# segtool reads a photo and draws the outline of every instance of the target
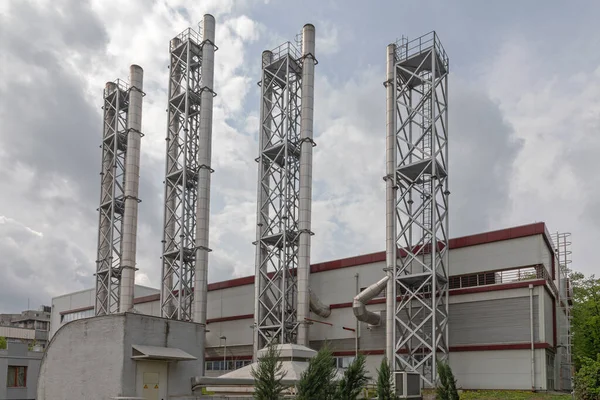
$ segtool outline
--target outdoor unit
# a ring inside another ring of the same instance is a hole
[[[396,393],[400,399],[421,399],[421,381],[420,374],[415,372],[406,372],[395,372],[395,385]]]

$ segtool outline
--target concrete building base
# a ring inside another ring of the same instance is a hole
[[[204,351],[205,325],[131,313],[123,313],[82,319],[66,324],[58,330],[50,343],[42,360],[38,383],[37,400],[108,399],[122,397],[169,399],[174,398],[195,398],[191,388],[191,378],[198,375],[204,364]]]

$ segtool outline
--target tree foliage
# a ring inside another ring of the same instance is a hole
[[[333,383],[337,370],[334,363],[334,359],[329,347],[325,346],[319,350],[316,356],[310,359],[308,367],[302,374],[297,386],[297,400],[312,400],[316,399],[323,400],[328,400],[333,399],[336,391],[335,384]]]
[[[570,274],[570,280],[573,290],[572,326],[573,342],[573,357],[577,368],[583,366],[583,361],[587,358],[595,360],[597,355],[600,354],[600,280],[593,275],[586,277],[581,273],[574,272]]]
[[[278,400],[282,398],[282,393],[286,388],[281,382],[287,373],[281,369],[284,367],[279,359],[279,352],[275,345],[270,345],[267,349],[266,354],[259,358],[257,368],[251,367],[251,373],[255,381],[254,386],[254,399],[261,400]]]
[[[442,400],[459,400],[458,392],[456,386],[456,380],[454,376],[450,366],[446,363],[437,361],[437,369],[439,380],[439,384],[436,390],[437,399]]]
[[[8,348],[7,347],[7,341],[5,337],[1,336],[0,337],[0,350]]]
[[[586,400],[595,400],[600,399],[600,354],[598,354],[596,359],[588,358],[581,358],[581,365],[575,376],[574,385],[575,394],[577,399]]]
[[[387,358],[384,356],[377,372],[377,400],[396,400],[396,396],[392,388],[392,379],[391,372]]]
[[[366,358],[363,354],[359,354],[349,366],[344,373],[344,374],[337,387],[335,396],[336,400],[356,400],[367,383],[368,379],[366,369]]]

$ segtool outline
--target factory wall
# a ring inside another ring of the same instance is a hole
[[[450,310],[449,333],[451,361],[460,373],[459,384],[466,388],[530,388],[530,288],[533,284],[533,318],[536,361],[536,384],[545,389],[547,381],[546,371],[552,369],[546,365],[554,354],[556,324],[554,307],[555,289],[550,279],[553,266],[547,235],[543,223],[450,240],[451,276],[470,274],[497,275],[497,271],[543,264],[548,273],[536,276],[509,275],[500,283],[475,281],[455,287],[449,291],[449,306]],[[370,375],[374,375],[384,353],[385,333],[385,293],[371,301],[366,308],[381,313],[383,322],[379,327],[357,322],[351,309],[357,286],[361,289],[379,280],[384,275],[385,257],[384,252],[311,265],[311,288],[325,304],[331,304],[331,315],[326,319],[311,314],[309,334],[310,347],[318,348],[328,341],[336,357],[347,358],[354,355],[356,340],[354,330],[358,324],[359,350],[369,355],[367,363]],[[223,361],[225,347],[227,360],[242,364],[252,358],[252,345],[254,298],[253,276],[209,284],[206,344],[206,360],[217,365]],[[139,312],[158,315],[160,311],[158,293],[141,298],[136,296],[135,307]],[[510,380],[513,373],[509,366],[512,357],[519,370],[528,371],[518,380]],[[493,361],[487,368],[473,369],[463,363],[482,364],[487,357]],[[554,361],[554,381],[558,383],[560,376],[559,356]],[[211,376],[220,375],[226,371],[211,370],[206,373]],[[504,378],[498,382],[497,370],[504,370]],[[53,308],[53,316],[60,310]]]

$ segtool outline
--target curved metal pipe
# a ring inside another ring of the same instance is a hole
[[[321,302],[317,295],[309,288],[308,291],[309,292],[310,310],[321,317],[326,318],[330,316],[331,312],[330,306],[325,304]]]
[[[388,274],[377,282],[371,285],[354,297],[353,306],[353,311],[356,318],[360,321],[365,322],[371,325],[378,325],[381,319],[380,315],[376,313],[368,311],[366,308],[366,304],[380,293],[386,286],[389,279]]]

